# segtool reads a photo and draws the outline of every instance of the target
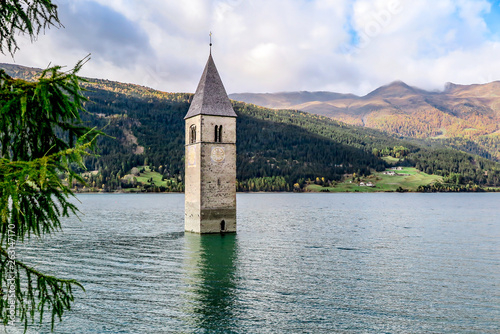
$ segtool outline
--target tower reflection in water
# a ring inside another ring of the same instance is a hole
[[[229,331],[235,328],[235,319],[236,279],[235,275],[237,258],[237,238],[235,234],[216,235],[201,235],[185,233],[185,253],[184,260],[186,295],[185,305],[186,319],[189,325],[199,329],[213,331]]]

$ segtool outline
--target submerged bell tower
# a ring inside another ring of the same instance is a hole
[[[236,114],[233,109],[210,52],[210,54],[191,104],[185,118],[185,231],[203,234],[208,233],[236,233]]]

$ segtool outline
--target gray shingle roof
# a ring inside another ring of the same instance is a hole
[[[237,117],[237,116],[233,109],[215,65],[211,55],[210,55],[204,70],[191,104],[189,109],[185,117],[185,119],[201,114],[206,115],[210,115],[232,117]]]

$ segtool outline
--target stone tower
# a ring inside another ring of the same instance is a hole
[[[223,233],[236,232],[236,114],[233,109],[210,53],[210,55],[189,109],[185,117],[185,231],[197,233]]]

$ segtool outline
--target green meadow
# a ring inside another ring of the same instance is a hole
[[[416,168],[404,167],[402,170],[394,170],[399,175],[387,175],[380,172],[375,173],[367,177],[360,177],[359,182],[357,176],[354,181],[352,177],[347,179],[343,182],[338,183],[333,187],[323,187],[319,185],[313,184],[307,186],[306,190],[314,192],[388,192],[400,190],[402,189],[406,191],[416,191],[418,186],[431,184],[437,181],[442,181],[442,176],[431,175],[418,171]],[[359,185],[360,182],[368,183],[370,182],[375,185],[372,187]]]
[[[141,192],[144,190],[144,186],[148,186],[165,187],[167,191],[179,191],[177,188],[178,184],[177,180],[174,178],[162,180],[162,174],[155,171],[151,171],[150,166],[136,166],[140,170],[144,169],[145,170],[138,175],[140,176],[133,176],[137,182],[138,186],[131,188],[125,188],[120,191],[125,192]]]
[[[162,181],[162,176],[161,174],[157,172],[151,171],[149,166],[140,167],[140,168],[144,168],[144,172],[140,173],[140,175],[136,176],[137,182],[145,184],[151,183],[150,180],[152,179],[153,183],[157,186],[166,186],[167,180]],[[170,180],[167,181],[170,182]]]

